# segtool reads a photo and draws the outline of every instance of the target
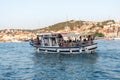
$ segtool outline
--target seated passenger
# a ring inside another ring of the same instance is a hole
[[[61,47],[63,44],[63,40],[59,40],[58,45]]]
[[[54,39],[52,42],[52,46],[56,46],[56,41]]]
[[[73,46],[73,44],[72,40],[69,40],[69,42],[68,46],[71,47]]]
[[[85,45],[87,44],[87,40],[85,39],[84,38],[82,44]]]
[[[77,39],[76,44],[77,47],[80,46],[80,41],[78,40]]]
[[[66,41],[63,41],[62,43],[62,47],[66,47],[67,44]]]

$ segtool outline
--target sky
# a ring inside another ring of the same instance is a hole
[[[120,0],[0,0],[0,30],[5,29],[36,29],[46,27],[50,25],[57,24],[55,23],[63,22],[69,20],[77,20],[94,21],[103,21],[107,20],[112,19],[116,21],[120,21]]]

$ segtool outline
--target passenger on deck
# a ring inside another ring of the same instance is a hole
[[[91,35],[88,35],[87,40],[88,45],[91,45]]]
[[[89,35],[88,40],[88,45],[92,45],[93,43],[93,36]]]
[[[85,39],[84,38],[82,44],[85,45],[87,44],[87,40]]]
[[[49,42],[48,39],[44,39],[44,44],[45,46],[49,46]]]
[[[79,46],[82,46],[82,37],[80,35],[79,39],[80,41],[79,42]]]
[[[58,45],[61,47],[64,40],[62,36],[62,35],[59,34],[58,37]]]
[[[61,38],[59,38],[58,43],[59,46],[62,47],[63,41],[63,39]]]
[[[93,40],[95,40],[95,34],[93,34],[91,38],[91,41],[93,45]]]
[[[78,40],[77,39],[76,44],[77,47],[80,46],[80,41]]]
[[[66,41],[63,41],[62,43],[62,47],[66,47],[67,45]]]
[[[59,41],[58,44],[61,48],[62,45],[62,41]]]
[[[73,44],[72,40],[69,40],[69,42],[68,46],[71,47],[73,46]]]
[[[30,39],[31,43],[34,43],[34,39],[32,38]]]
[[[52,46],[56,46],[56,41],[54,40],[52,40]]]
[[[36,44],[39,45],[40,43],[39,37],[37,36],[36,40]]]

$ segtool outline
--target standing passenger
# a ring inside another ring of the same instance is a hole
[[[37,36],[36,42],[37,40],[37,45],[41,44],[40,43],[39,37]]]
[[[80,35],[79,40],[80,38],[79,45],[80,46],[82,46],[82,37]]]

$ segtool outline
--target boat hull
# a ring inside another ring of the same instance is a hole
[[[95,53],[95,51],[97,47],[97,45],[95,44],[91,45],[90,45],[79,47],[37,47],[37,52],[42,53],[52,53],[57,54],[55,53],[62,54],[75,54],[88,53]]]

